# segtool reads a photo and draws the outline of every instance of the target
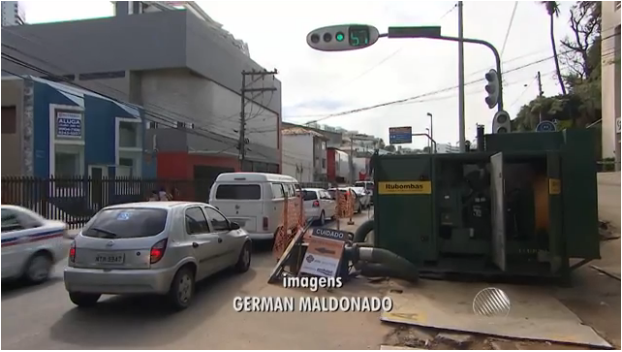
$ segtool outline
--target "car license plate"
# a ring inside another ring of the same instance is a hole
[[[98,254],[97,254],[95,259],[96,263],[101,264],[120,264],[124,263],[124,254],[122,253],[100,253]]]

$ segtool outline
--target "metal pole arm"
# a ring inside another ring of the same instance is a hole
[[[493,53],[496,63],[496,70],[499,76],[499,90],[498,111],[503,110],[503,96],[501,64],[501,58],[499,53],[495,46],[488,42],[483,40],[468,38],[461,39],[457,37],[444,36],[440,35],[439,36],[433,35],[427,36],[423,33],[417,30],[420,27],[410,27],[412,30],[411,34],[405,33],[405,27],[394,27],[400,29],[400,31],[396,31],[390,27],[388,33],[380,35],[382,37],[386,37],[390,39],[399,39],[410,38],[427,39],[440,40],[458,42],[462,40],[463,42],[468,43],[482,45],[490,49]]]
[[[433,144],[434,147],[434,151],[436,151],[437,147],[437,143],[436,142],[429,134],[425,133],[414,133],[416,134],[412,134],[412,136],[423,136],[427,137],[429,141]]]

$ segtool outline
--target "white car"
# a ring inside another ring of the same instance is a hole
[[[66,257],[70,245],[66,224],[63,222],[45,219],[38,214],[28,209],[12,205],[1,205],[1,212],[2,227],[1,238],[2,253],[1,268],[2,280],[6,280],[23,278],[34,284],[42,283],[48,279],[55,264]]]
[[[69,252],[68,266],[64,272],[64,283],[72,303],[82,307],[94,306],[102,294],[145,294],[166,295],[175,309],[183,309],[189,306],[194,294],[195,283],[225,269],[232,268],[241,273],[249,269],[251,261],[251,240],[248,233],[236,223],[229,220],[213,206],[197,202],[148,202],[123,204],[107,207],[99,211],[74,239]]]
[[[334,219],[336,216],[336,201],[327,190],[318,188],[306,188],[301,190],[304,203],[305,218],[311,218],[316,221],[318,221],[320,225],[324,225],[327,219]]]

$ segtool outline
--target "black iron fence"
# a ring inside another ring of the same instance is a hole
[[[1,192],[2,204],[14,204],[30,209],[49,219],[64,221],[72,228],[80,228],[98,211],[104,207],[111,205],[148,200],[154,191],[166,190],[174,200],[207,201],[213,180],[173,180],[129,178],[101,178],[97,179],[80,177],[53,177],[47,178],[21,177],[3,177]]]

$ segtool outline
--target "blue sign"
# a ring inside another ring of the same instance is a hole
[[[541,121],[536,127],[536,132],[553,132],[557,130],[555,123],[554,123],[550,121]]]
[[[74,112],[58,112],[56,118],[56,136],[62,138],[82,138],[82,114]]]
[[[412,143],[412,127],[408,126],[409,127],[393,127],[389,128],[389,143],[393,145],[396,144],[408,144]]]

